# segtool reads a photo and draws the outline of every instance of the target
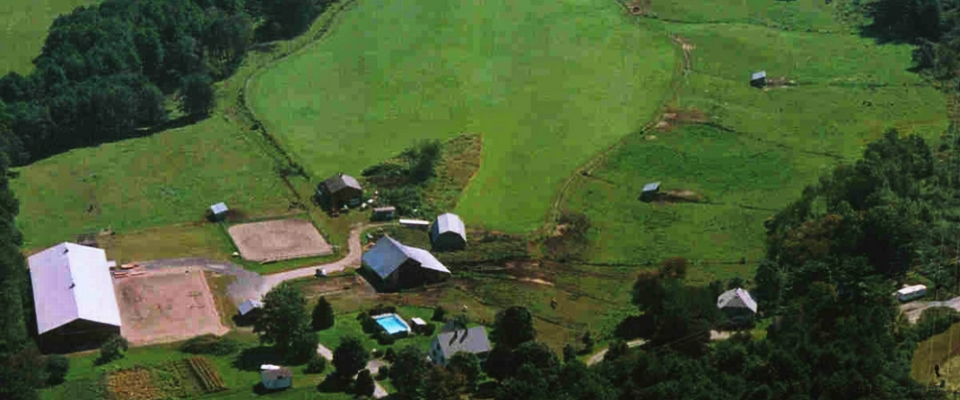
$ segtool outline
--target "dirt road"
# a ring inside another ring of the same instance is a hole
[[[228,286],[227,291],[232,301],[238,305],[248,299],[261,299],[269,290],[285,281],[295,279],[315,276],[317,269],[330,273],[342,271],[348,268],[356,268],[360,266],[362,252],[360,236],[364,230],[389,224],[358,224],[351,229],[348,241],[348,254],[340,260],[330,263],[306,267],[264,276],[232,263],[198,258],[172,259],[149,261],[139,263],[150,269],[191,266],[204,268],[209,271],[227,275],[235,275],[237,279]]]
[[[960,297],[956,297],[951,299],[943,301],[932,301],[926,302],[920,301],[916,301],[904,304],[900,306],[900,310],[905,314],[911,323],[915,323],[919,318],[923,311],[932,307],[948,307],[960,311]]]

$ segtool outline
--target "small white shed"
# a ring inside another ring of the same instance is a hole
[[[289,388],[292,384],[292,372],[289,368],[277,366],[275,365],[265,364],[261,366],[261,382],[264,387],[269,390],[275,390]]]

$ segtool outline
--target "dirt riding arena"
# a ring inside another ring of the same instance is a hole
[[[150,271],[140,275],[114,279],[122,321],[121,334],[133,344],[138,345],[178,341],[204,334],[224,334],[229,330],[222,325],[211,293],[201,268],[174,268],[157,271]]]
[[[332,248],[309,221],[294,219],[286,219],[243,224],[230,227],[228,231],[243,258],[247,260],[262,262],[332,254]]]

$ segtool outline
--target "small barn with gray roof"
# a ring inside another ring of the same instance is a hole
[[[343,205],[356,206],[361,204],[363,193],[363,189],[355,177],[340,173],[329,178],[320,184],[317,189],[317,195],[323,198],[330,200],[332,207],[337,208]]]
[[[757,311],[757,304],[747,291],[741,288],[737,288],[725,292],[719,296],[717,303],[717,307],[728,316],[732,323],[744,323],[749,321]]]
[[[384,236],[369,250],[362,257],[363,268],[375,275],[380,281],[374,283],[382,289],[391,290],[402,288],[419,286],[424,284],[442,281],[451,275],[450,271],[429,252],[423,249],[407,246],[388,236]]]
[[[433,362],[440,365],[445,365],[455,353],[464,352],[475,354],[481,361],[484,360],[492,348],[485,329],[482,325],[477,327],[448,330],[443,331],[435,337],[431,344],[429,352],[430,357]]]
[[[451,213],[446,213],[437,217],[431,228],[431,239],[432,245],[435,250],[461,250],[465,248],[467,239],[466,237],[465,226],[461,219],[456,215]]]

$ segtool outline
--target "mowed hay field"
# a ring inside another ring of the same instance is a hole
[[[738,11],[735,6],[722,12],[743,19],[744,23],[697,23],[701,15],[691,11],[691,23],[659,23],[659,28],[687,42],[691,66],[676,97],[669,102],[669,111],[698,109],[712,125],[682,124],[665,117],[666,127],[628,137],[593,170],[590,177],[575,176],[562,207],[587,214],[591,222],[589,260],[599,262],[643,265],[677,255],[688,258],[699,267],[691,269],[692,280],[699,283],[741,275],[748,278],[764,252],[764,221],[799,196],[802,190],[838,164],[856,162],[866,144],[879,138],[885,129],[896,128],[903,134],[918,134],[935,143],[947,125],[945,97],[911,72],[910,46],[884,45],[847,33],[804,32],[800,22],[789,31],[749,23],[756,8]],[[649,204],[637,200],[644,183],[662,181],[662,190],[691,191],[705,198],[700,204]],[[786,78],[792,85],[758,90],[747,85],[751,71],[766,70],[768,79]],[[807,19],[812,28],[824,25],[830,10],[824,10],[821,17]],[[785,6],[769,2],[777,10]],[[747,0],[743,7],[757,6]]]
[[[75,7],[80,6],[97,4],[101,0],[7,0],[0,2],[0,55],[0,76],[10,72],[25,74],[32,70],[32,61],[40,52],[49,27],[58,15],[71,12]]]
[[[326,39],[270,69],[251,82],[249,98],[256,114],[287,150],[314,175],[327,175],[341,171],[353,174],[394,155],[418,139],[445,139],[469,131],[485,135],[481,167],[455,210],[467,223],[510,232],[527,232],[540,226],[561,181],[577,166],[587,161],[594,153],[644,124],[663,100],[671,80],[677,72],[676,53],[665,33],[642,28],[643,22],[629,19],[615,1],[603,0],[568,2],[449,1],[431,2],[361,0],[344,13]]]

